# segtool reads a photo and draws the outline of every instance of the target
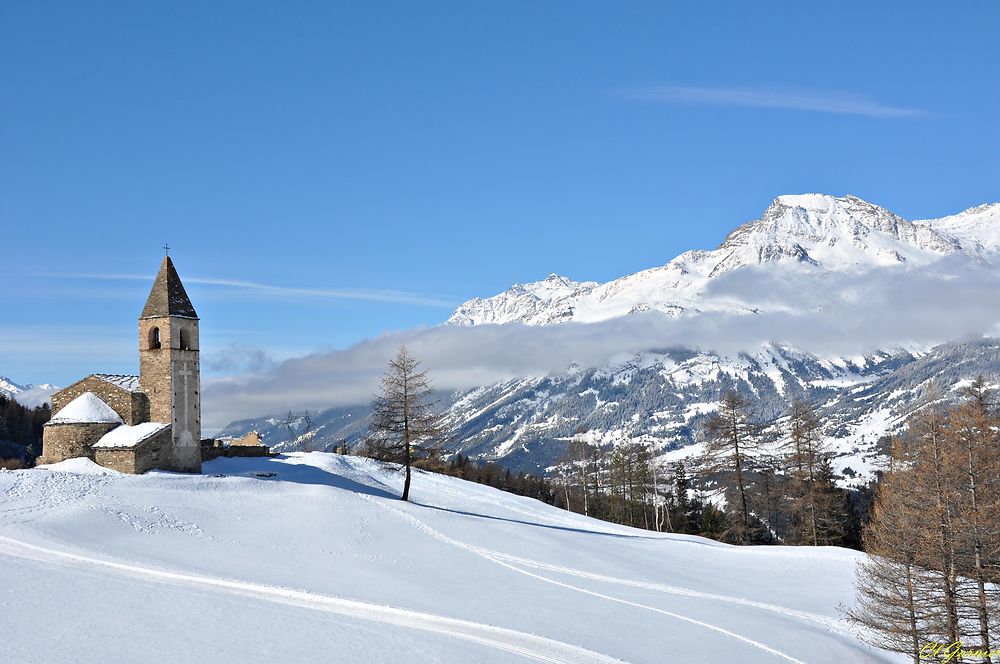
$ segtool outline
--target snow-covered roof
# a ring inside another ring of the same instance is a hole
[[[130,426],[120,426],[103,435],[100,440],[92,445],[93,448],[132,448],[165,429],[171,425],[153,422],[148,422]]]
[[[105,402],[92,392],[85,392],[70,402],[53,416],[49,423],[54,424],[85,423],[123,423],[122,418]]]
[[[137,393],[142,391],[140,384],[140,380],[139,376],[133,375],[109,374],[93,374],[93,377],[122,388],[130,392]]]

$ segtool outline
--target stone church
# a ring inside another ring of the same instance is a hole
[[[199,359],[199,319],[170,258],[165,256],[138,321],[139,341],[139,375],[93,374],[52,395],[53,418],[44,426],[43,451],[38,463],[52,463],[75,457],[88,457],[100,465],[127,473],[142,473],[152,468],[185,472],[201,472],[200,364]]]

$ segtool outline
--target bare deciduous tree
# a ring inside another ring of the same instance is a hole
[[[996,585],[998,564],[1000,564],[1000,447],[997,440],[997,430],[1000,425],[1000,420],[989,402],[984,378],[979,375],[966,390],[967,402],[951,413],[949,430],[952,434],[948,461],[960,470],[958,478],[959,500],[956,528],[962,539],[958,558],[959,572],[975,583],[975,593],[970,593],[966,603],[978,624],[980,644],[988,654],[991,650],[991,632],[997,628],[997,616],[1000,611],[1000,591]],[[983,662],[992,662],[990,655],[986,655]]]
[[[806,400],[796,398],[790,403],[786,439],[784,445],[789,473],[793,479],[793,511],[798,531],[796,541],[816,546],[836,543],[843,534],[843,521],[842,498],[832,478],[833,474],[828,465],[829,453],[823,441],[819,419],[812,404]]]
[[[912,655],[914,663],[920,660],[920,644],[976,641],[975,648],[983,651],[982,661],[991,662],[989,653],[997,642],[1000,595],[996,585],[1000,575],[1000,419],[987,397],[984,380],[976,379],[967,391],[967,401],[958,407],[946,408],[938,391],[931,389],[927,401],[913,418],[903,444],[894,445],[891,468],[880,483],[872,518],[865,530],[864,545],[869,557],[858,566],[859,607],[847,613],[858,623],[867,627],[867,638],[878,646]]]
[[[704,474],[720,474],[734,489],[737,502],[736,509],[736,520],[731,529],[737,542],[746,544],[750,538],[751,526],[750,494],[745,475],[748,469],[748,453],[760,448],[760,427],[751,417],[749,401],[739,393],[731,390],[723,396],[718,412],[706,424],[706,446],[702,458]]]
[[[400,347],[381,380],[381,389],[372,406],[370,433],[365,445],[370,457],[383,461],[400,464],[405,477],[401,500],[408,501],[411,481],[411,467],[413,462],[439,453],[441,447],[443,432],[436,404],[431,398],[433,392],[425,371],[419,371],[420,362],[411,356],[404,345]]]
[[[916,558],[917,563],[938,573],[940,597],[945,613],[940,637],[950,643],[959,640],[961,634],[958,611],[959,579],[956,555],[957,540],[954,519],[957,506],[955,488],[956,470],[946,457],[950,433],[945,408],[940,402],[940,394],[932,387],[928,394],[927,401],[920,411],[912,418],[908,438],[914,461],[910,482],[915,490],[927,497],[926,506],[917,522],[922,535]]]
[[[856,579],[858,606],[844,611],[852,621],[863,628],[862,637],[874,646],[911,656],[915,664],[920,661],[920,653],[931,625],[940,622],[939,613],[929,595],[928,588],[932,587],[932,573],[917,563],[920,534],[916,524],[924,502],[911,485],[911,472],[900,466],[901,449],[897,445],[892,452],[893,466],[880,483],[871,519],[864,532],[864,547],[869,556],[858,563]]]

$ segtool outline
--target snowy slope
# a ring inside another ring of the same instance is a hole
[[[853,196],[837,197],[819,194],[778,196],[759,218],[735,228],[716,249],[687,251],[661,266],[641,271],[601,285],[577,282],[553,274],[543,282],[515,286],[499,295],[465,301],[447,322],[460,325],[520,322],[530,324],[547,324],[572,321],[593,322],[641,311],[657,310],[669,316],[694,315],[706,311],[749,312],[748,306],[706,296],[705,291],[711,281],[741,268],[805,267],[804,277],[832,272],[862,272],[868,269],[897,266],[909,268],[925,266],[942,257],[958,253],[981,259],[985,253],[1000,251],[1000,204],[982,206],[942,219],[911,222],[883,208]],[[560,289],[540,289],[538,284],[566,284]]]
[[[591,292],[599,284],[595,282],[577,282],[563,276],[550,274],[545,280],[524,284],[517,284],[507,291],[503,297],[470,300],[459,307],[449,320],[449,323],[465,325],[519,321],[540,324],[558,322],[572,315],[572,303]]]
[[[984,252],[1000,252],[1000,203],[982,205],[968,209],[960,213],[937,219],[915,221],[914,223],[931,229],[954,238],[960,242],[967,251],[978,249]]]
[[[599,522],[461,480],[418,473],[410,505],[395,499],[401,481],[366,460],[315,453],[267,459],[220,459],[209,463],[201,477],[163,473],[130,476],[104,471],[82,459],[43,469],[0,473],[0,592],[5,610],[4,661],[21,662],[313,662],[469,662],[656,663],[672,661],[781,662],[900,662],[860,644],[838,619],[835,606],[850,602],[855,552],[833,548],[731,547],[695,537],[660,535]]]

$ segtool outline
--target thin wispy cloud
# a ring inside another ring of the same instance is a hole
[[[291,296],[310,298],[382,302],[444,308],[454,308],[458,303],[443,297],[398,290],[341,288],[303,287],[291,287],[244,280],[225,279],[184,276],[184,283],[235,289],[254,294],[286,297]],[[109,274],[43,274],[35,276],[50,278],[66,278],[123,281],[141,281],[152,282],[152,275],[107,273]]]
[[[885,118],[913,117],[926,115],[926,111],[922,109],[889,105],[855,93],[840,91],[806,90],[787,90],[740,87],[710,87],[675,85],[662,85],[629,89],[623,92],[624,96],[630,99],[671,104],[722,106],[777,109]]]

